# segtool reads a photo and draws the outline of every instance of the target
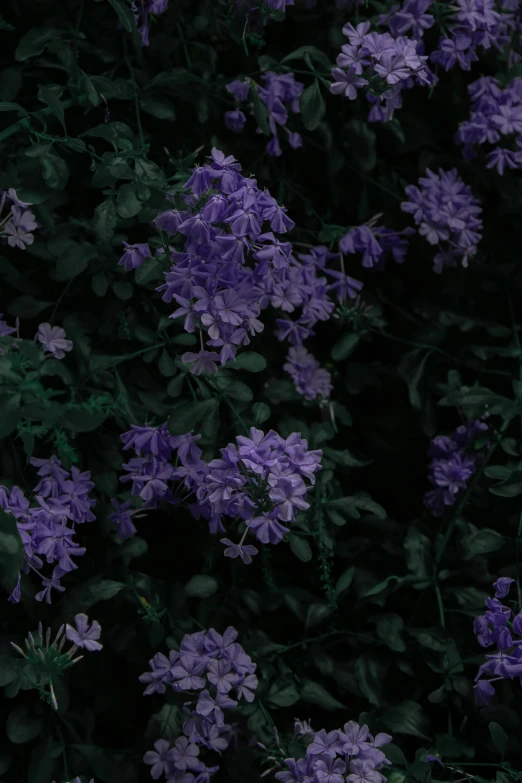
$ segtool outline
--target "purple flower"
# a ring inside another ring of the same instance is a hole
[[[23,250],[27,245],[32,245],[34,241],[34,237],[31,232],[38,227],[34,214],[29,210],[24,210],[22,206],[14,205],[11,208],[12,217],[6,225],[4,229],[8,237],[8,244],[12,247],[17,247]]]
[[[507,577],[500,577],[492,584],[495,588],[495,598],[505,598],[509,593],[511,585],[516,582],[514,579]]]
[[[90,651],[102,650],[102,645],[96,640],[100,638],[101,631],[101,626],[97,621],[93,621],[89,628],[89,620],[87,614],[79,613],[74,618],[76,628],[68,624],[66,626],[66,637],[78,647],[84,648]]]
[[[243,112],[239,109],[234,109],[236,110],[226,112],[224,116],[225,120],[225,124],[228,129],[235,133],[241,133],[243,129],[246,122],[246,117]]]
[[[224,538],[219,541],[227,546],[224,552],[224,557],[235,558],[240,557],[244,564],[248,565],[252,563],[252,557],[258,554],[258,550],[252,545],[235,544],[227,538]]]
[[[124,241],[123,244],[126,249],[117,264],[124,267],[125,271],[130,271],[139,267],[143,263],[145,259],[151,256],[149,245],[146,243],[130,245]]]
[[[176,740],[170,754],[170,759],[176,769],[183,772],[188,769],[197,771],[201,763],[197,757],[199,756],[199,748],[194,744],[190,743],[186,737],[181,737]]]
[[[346,778],[347,783],[382,783],[382,775],[376,770],[373,762],[369,760],[355,759],[350,762],[350,773]]]
[[[170,743],[165,740],[159,739],[154,744],[155,751],[147,751],[144,756],[143,760],[147,765],[151,765],[151,769],[150,773],[153,779],[156,780],[160,778],[163,773],[168,774],[170,767],[171,758],[170,751]]]
[[[65,339],[65,331],[61,328],[56,326],[52,327],[49,323],[43,323],[39,325],[38,331],[36,336],[42,345],[44,350],[50,353],[55,359],[61,359],[65,356],[65,352],[72,350],[73,345],[72,341]]]
[[[182,361],[186,364],[192,364],[191,371],[193,375],[199,375],[203,373],[214,374],[217,372],[217,363],[219,360],[219,354],[203,350],[198,353],[188,352],[182,355]]]

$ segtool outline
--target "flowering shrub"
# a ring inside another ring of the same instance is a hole
[[[0,779],[8,783],[260,783],[505,783],[522,780],[519,733],[522,710],[521,619],[522,383],[520,237],[521,233],[521,0],[83,0],[5,1],[0,10],[3,57],[0,100],[0,589],[4,603],[0,644],[1,718]]]

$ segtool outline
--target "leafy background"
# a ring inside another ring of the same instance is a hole
[[[522,356],[518,323],[522,282],[519,270],[522,193],[516,172],[500,177],[480,163],[463,161],[452,137],[470,110],[466,85],[481,73],[507,80],[519,72],[494,53],[482,58],[475,71],[443,73],[433,93],[411,90],[392,124],[368,125],[366,104],[330,95],[322,80],[298,120],[305,146],[272,159],[251,123],[239,137],[226,130],[222,115],[232,105],[223,85],[240,75],[290,70],[308,87],[325,76],[343,40],[340,27],[354,16],[327,1],[311,11],[298,2],[285,16],[273,12],[261,32],[243,32],[244,19],[227,0],[178,0],[150,26],[150,47],[144,48],[125,1],[4,0],[0,28],[4,64],[0,80],[0,188],[14,187],[32,206],[42,227],[26,252],[4,246],[0,258],[1,308],[10,324],[20,318],[20,353],[0,358],[0,484],[33,487],[37,476],[28,458],[58,455],[65,466],[90,470],[96,485],[97,521],[81,530],[87,553],[52,606],[36,603],[27,582],[20,605],[6,604],[1,621],[1,780],[39,783],[65,779],[64,760],[75,774],[123,783],[150,779],[142,756],[158,737],[177,737],[182,714],[179,701],[144,696],[138,679],[153,654],[199,628],[236,626],[242,644],[257,663],[260,683],[254,703],[241,708],[242,745],[223,756],[218,781],[257,781],[267,754],[248,741],[252,736],[274,749],[273,727],[291,743],[294,717],[309,718],[316,731],[357,718],[394,735],[393,783],[451,776],[425,762],[426,752],[438,752],[451,764],[468,763],[476,780],[518,778],[520,723],[518,683],[503,683],[490,707],[475,707],[471,682],[483,658],[471,628],[497,576],[517,576],[520,540]],[[162,244],[149,223],[166,204],[166,191],[183,182],[214,146],[232,155],[285,205],[296,224],[290,241],[334,246],[343,232],[382,211],[384,224],[402,229],[408,222],[400,207],[404,189],[428,168],[456,168],[483,204],[485,228],[479,254],[468,267],[434,275],[426,241],[414,237],[405,264],[373,273],[352,260],[348,273],[363,280],[367,316],[330,319],[307,347],[333,375],[333,427],[330,408],[302,400],[281,368],[286,354],[266,314],[264,331],[234,366],[219,371],[219,396],[204,377],[190,382],[180,356],[195,343],[153,289],[163,281],[164,263],[151,258],[130,275],[117,265],[123,241]],[[243,430],[236,416],[285,436],[297,430],[325,454],[311,508],[296,524],[288,542],[264,550],[251,566],[224,559],[218,541],[184,509],[169,506],[147,514],[134,538],[120,542],[109,519],[123,460],[119,435],[135,423],[171,421],[175,431],[201,431],[204,454],[208,459]],[[93,661],[88,656],[62,680],[57,714],[23,683],[9,641],[20,643],[39,620],[55,628],[85,610],[102,624],[104,649]],[[487,461],[460,502],[438,521],[423,508],[429,439],[489,410]],[[31,340],[41,320],[64,327],[75,348],[62,362],[44,357]],[[3,586],[10,592],[14,570],[5,517],[0,542]],[[138,597],[167,612],[154,624]],[[368,16],[392,4],[369,2]]]

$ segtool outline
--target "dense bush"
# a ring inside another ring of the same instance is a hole
[[[522,532],[522,360],[521,337],[522,85],[520,0],[382,0],[5,0],[0,10],[4,66],[0,78],[0,279],[0,581],[5,597],[0,656],[4,735],[0,743],[1,781],[135,783],[155,779],[184,783],[272,780],[288,783],[416,783],[468,780],[502,783],[521,777],[522,612],[519,567]]]

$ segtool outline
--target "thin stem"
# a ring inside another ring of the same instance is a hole
[[[441,592],[439,586],[434,579],[434,587],[437,600],[437,606],[438,604],[440,622],[442,627],[446,627],[445,619],[445,615]]]
[[[64,287],[57,301],[56,302],[50,317],[50,321],[49,321],[52,326],[54,318],[60,304],[72,283],[74,278],[71,278]]]

